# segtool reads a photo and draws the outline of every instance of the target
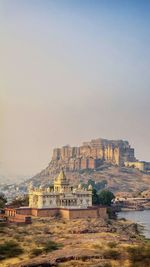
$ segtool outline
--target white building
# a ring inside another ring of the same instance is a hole
[[[132,167],[140,170],[141,171],[149,171],[150,169],[150,162],[140,161],[136,161],[130,162],[132,161],[128,161],[124,163],[125,167]]]
[[[29,192],[29,207],[32,208],[40,208],[38,209],[45,208],[76,208],[86,208],[92,206],[92,186],[90,185],[87,189],[83,189],[80,183],[77,188],[76,188],[71,185],[70,185],[69,181],[66,177],[63,170],[62,170],[59,175],[55,180],[54,183],[54,187],[53,189],[47,188],[34,188],[30,185]]]

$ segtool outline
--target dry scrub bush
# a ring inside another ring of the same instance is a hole
[[[53,241],[49,240],[45,245],[44,248],[44,252],[46,252],[47,253],[52,251],[55,250],[59,249],[62,245],[58,244]]]
[[[0,260],[6,259],[9,258],[18,256],[23,253],[23,250],[18,243],[12,240],[8,241],[7,241],[2,244],[0,244]]]
[[[40,254],[52,252],[54,250],[60,249],[59,248],[63,245],[59,244],[58,244],[53,241],[50,240],[46,242],[42,248],[41,247],[39,248],[37,247],[32,249],[30,255],[32,257],[40,255]]]
[[[103,246],[100,244],[99,244],[96,243],[92,245],[93,248],[97,250],[102,250]]]
[[[133,247],[128,247],[127,250],[129,256],[130,264],[131,262],[131,267],[149,267],[150,265],[150,244],[145,244],[147,245],[140,246],[142,245]]]
[[[43,233],[46,234],[50,234],[51,236],[52,232],[51,234],[49,227],[45,226],[43,230]]]
[[[107,246],[110,248],[116,248],[117,247],[117,243],[113,241],[109,242],[108,241]]]
[[[43,250],[39,248],[35,248],[31,250],[30,256],[33,257],[38,256],[43,253]]]
[[[103,253],[103,257],[106,259],[119,260],[121,256],[121,254],[118,250],[114,249],[106,249]]]

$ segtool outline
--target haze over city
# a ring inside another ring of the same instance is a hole
[[[150,12],[150,1],[114,1],[79,0],[73,1],[68,0],[34,1],[0,0],[0,28],[1,32],[0,43],[1,58],[0,63],[0,123],[1,127],[0,142],[0,174],[11,177],[22,176],[32,176],[46,166],[50,160],[52,149],[66,144],[79,145],[84,141],[99,137],[111,139],[121,139],[128,140],[135,149],[136,156],[141,160],[150,161],[149,149],[150,145],[150,126],[149,121],[150,107],[149,103],[150,97]]]

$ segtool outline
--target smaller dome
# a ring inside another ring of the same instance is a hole
[[[81,183],[78,185],[78,189],[82,189],[82,184]]]
[[[91,184],[88,186],[88,190],[92,190],[93,188]]]
[[[28,188],[28,190],[33,190],[33,184],[34,183],[30,182]]]
[[[60,191],[60,193],[64,193],[64,188],[61,188]]]

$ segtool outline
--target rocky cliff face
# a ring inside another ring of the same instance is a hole
[[[123,166],[125,161],[135,161],[134,150],[129,144],[128,141],[119,140],[95,139],[96,140],[92,140],[89,142],[84,142],[81,146],[77,147],[72,147],[68,145],[61,148],[55,148],[53,151],[51,165],[55,165],[55,167],[59,169],[63,166],[66,170],[67,171],[75,171],[91,169],[97,169],[105,162],[110,163],[114,165],[121,166]]]

